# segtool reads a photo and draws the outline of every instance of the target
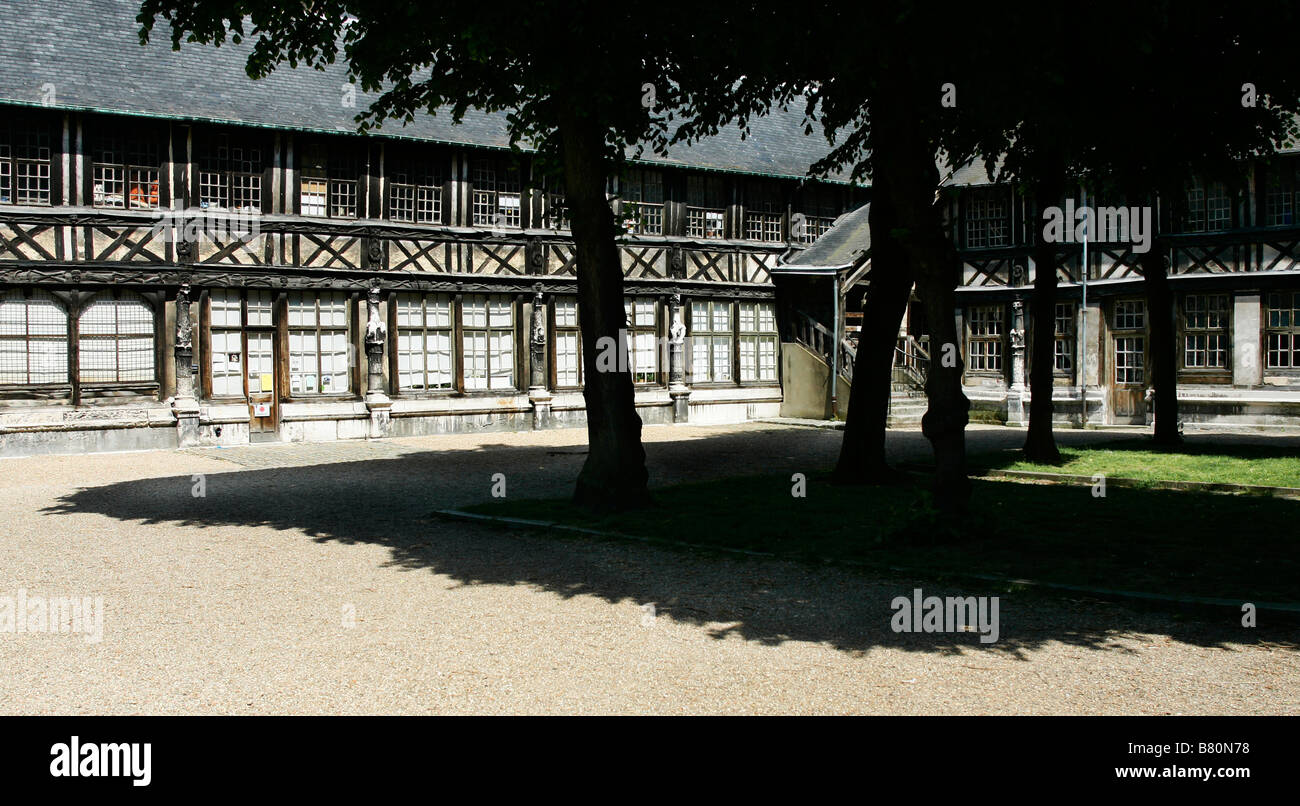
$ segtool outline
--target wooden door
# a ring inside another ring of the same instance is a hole
[[[247,383],[250,424],[250,441],[267,441],[276,437],[278,426],[278,398],[276,386],[275,357],[275,333],[271,330],[250,330],[246,332],[247,346]]]

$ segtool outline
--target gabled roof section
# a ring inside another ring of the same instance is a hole
[[[869,218],[870,202],[839,217],[831,228],[808,247],[793,255],[784,263],[775,267],[775,271],[801,269],[841,269],[853,265],[870,252],[871,240]]]
[[[8,103],[316,132],[356,133],[355,115],[369,106],[372,96],[356,91],[355,105],[345,106],[346,92],[359,89],[347,82],[345,65],[337,63],[322,71],[282,66],[265,79],[253,82],[244,71],[250,44],[211,46],[183,43],[179,52],[170,50],[170,29],[164,24],[153,32],[149,45],[141,47],[138,38],[138,0],[5,0],[3,7],[4,37],[0,52],[0,104]],[[665,157],[646,153],[640,162],[755,175],[799,179],[830,149],[820,134],[805,135],[801,108],[752,120],[750,137],[742,141],[739,130],[732,128],[697,144],[676,147]],[[460,125],[453,125],[449,114],[420,115],[408,126],[392,120],[377,132],[379,136],[496,148],[509,148],[505,115],[469,111]],[[847,181],[847,173],[831,181]]]

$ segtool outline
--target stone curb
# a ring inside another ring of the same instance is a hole
[[[1124,488],[1141,488],[1167,490],[1206,492],[1229,494],[1243,494],[1300,500],[1300,488],[1189,481],[1146,481],[1117,477],[1105,476],[1105,483],[1109,486]],[[986,470],[979,478],[992,479],[996,478],[1045,480],[1060,483],[1074,483],[1089,486],[1095,483],[1093,476],[1032,471]]]
[[[1176,604],[1217,610],[1228,609],[1239,614],[1245,601],[1210,597],[1181,596],[1056,583],[969,572],[939,572],[943,576],[1091,595],[1097,598],[1146,603]],[[453,509],[441,509],[432,514],[453,519],[504,525],[514,527],[549,529],[640,543],[697,549],[736,555],[783,560],[800,559],[775,553],[693,543],[666,538],[653,538],[574,526],[556,522],[486,515]],[[817,557],[822,563],[869,569],[878,569],[923,578],[937,574],[934,570],[895,566],[884,566],[868,562],[824,557]],[[1300,616],[1300,604],[1251,601],[1257,611]]]

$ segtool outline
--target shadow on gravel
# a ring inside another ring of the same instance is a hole
[[[205,475],[205,497],[194,497],[192,476],[137,480],[78,490],[43,512],[56,535],[60,515],[94,513],[124,521],[188,528],[262,526],[299,533],[318,542],[371,543],[389,548],[394,566],[444,575],[463,585],[528,585],[566,597],[593,596],[612,602],[653,603],[658,617],[701,626],[719,639],[731,637],[773,645],[792,640],[823,643],[848,652],[865,652],[877,647],[952,654],[997,651],[1029,660],[1029,651],[1053,641],[1097,651],[1134,652],[1118,640],[1142,632],[1144,641],[1175,641],[1217,647],[1266,642],[1281,649],[1296,649],[1295,626],[1271,627],[1263,614],[1259,628],[1243,629],[1239,615],[1188,617],[1030,593],[975,589],[967,584],[885,577],[835,568],[662,549],[639,544],[555,536],[431,518],[432,511],[490,500],[493,474],[505,473],[510,499],[567,495],[584,458],[580,453],[543,446],[485,445],[473,450],[412,452],[395,458],[261,470],[241,470]],[[832,463],[839,440],[838,432],[772,428],[646,445],[653,484],[713,479],[750,471],[818,473]],[[920,586],[927,596],[999,595],[1000,635],[996,643],[982,644],[975,633],[895,633],[890,628],[891,600]],[[914,455],[919,434],[891,434],[891,447]]]

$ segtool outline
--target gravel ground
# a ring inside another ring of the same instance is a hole
[[[921,585],[929,595],[981,593],[792,563],[709,556],[600,540],[562,539],[428,517],[431,510],[489,499],[492,474],[505,473],[509,497],[565,494],[582,462],[583,430],[444,436],[373,443],[303,444],[0,461],[0,512],[5,528],[0,596],[103,596],[103,641],[88,643],[84,635],[0,632],[0,713],[497,713],[1300,714],[1300,663],[1294,631],[1201,622],[1106,604],[1020,594],[1001,596],[1001,640],[986,646],[973,634],[895,634],[889,626],[891,600]],[[648,428],[645,433],[653,483],[762,471],[819,471],[834,461],[839,431],[751,423],[745,426]],[[975,426],[970,439],[976,448],[1019,444],[1022,431]],[[922,458],[929,452],[918,431],[895,431],[889,444],[897,457]],[[1131,436],[1066,432],[1063,442]],[[199,473],[206,495],[193,496]]]

